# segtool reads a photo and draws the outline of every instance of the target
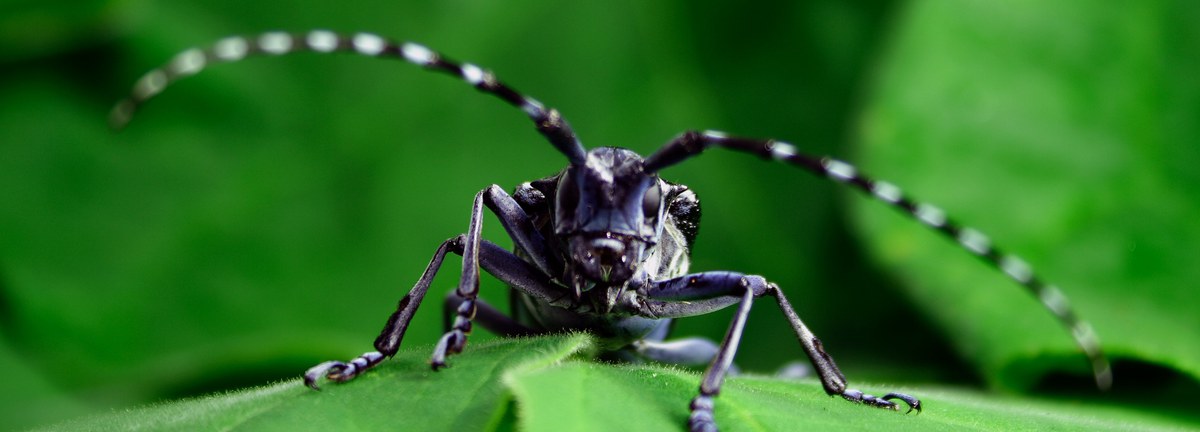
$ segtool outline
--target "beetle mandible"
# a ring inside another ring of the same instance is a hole
[[[861,176],[853,166],[835,159],[809,156],[783,141],[733,137],[717,131],[690,131],[679,135],[645,159],[627,148],[603,147],[586,150],[561,114],[503,84],[491,72],[469,63],[457,63],[419,44],[395,42],[371,33],[344,35],[321,29],[300,34],[270,32],[251,38],[229,36],[207,49],[185,50],[163,67],[150,71],[136,83],[130,95],[113,108],[109,121],[116,130],[125,127],[136,110],[175,81],[198,72],[211,64],[232,62],[256,55],[279,55],[297,52],[346,52],[373,57],[399,59],[433,71],[447,73],[525,112],[537,129],[569,162],[558,174],[519,185],[511,196],[496,184],[475,195],[467,232],[444,241],[436,250],[425,271],[387,321],[372,350],[347,362],[327,361],[306,371],[304,382],[315,389],[322,378],[338,382],[349,381],[396,353],[415,313],[448,252],[464,257],[459,284],[446,300],[446,332],[435,347],[431,360],[434,371],[445,366],[449,356],[463,352],[474,322],[501,335],[527,335],[573,330],[591,331],[607,352],[672,363],[707,365],[696,396],[690,402],[689,428],[694,431],[715,430],[714,402],[733,361],[751,305],[759,298],[772,297],[790,324],[828,394],[854,402],[894,410],[903,402],[910,411],[923,409],[917,397],[894,392],[878,397],[853,389],[812,331],[798,317],[781,289],[761,276],[723,271],[688,273],[690,248],[697,235],[701,211],[697,195],[685,186],[662,179],[658,172],[715,147],[744,152],[793,165],[861,191],[904,212],[994,266],[1034,294],[1071,333],[1088,358],[1098,386],[1108,387],[1112,371],[1090,326],[1076,315],[1059,289],[1040,280],[1025,261],[996,249],[986,235],[953,222],[937,207],[912,200],[895,185]],[[672,319],[708,313],[734,305],[739,306],[721,343],[694,338],[665,343]],[[480,268],[513,288],[512,318],[479,298]],[[515,244],[511,252],[480,238],[484,206],[495,215]]]

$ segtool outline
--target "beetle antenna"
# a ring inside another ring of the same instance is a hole
[[[236,62],[252,56],[274,56],[304,51],[323,53],[346,52],[372,57],[399,59],[426,69],[457,76],[479,90],[497,97],[525,112],[534,123],[539,132],[574,165],[582,165],[586,158],[585,150],[573,131],[557,110],[546,108],[535,99],[525,96],[499,81],[491,72],[469,63],[457,63],[424,46],[409,42],[399,43],[371,33],[341,34],[326,30],[315,30],[302,34],[292,34],[284,32],[268,32],[255,37],[228,37],[217,42],[208,49],[194,48],[182,52],[164,66],[150,71],[137,81],[129,95],[114,106],[109,117],[110,126],[116,130],[123,129],[142,105],[179,79],[195,74],[212,64]]]
[[[977,230],[962,226],[948,218],[942,209],[929,204],[916,202],[907,196],[894,184],[861,176],[855,167],[836,159],[816,157],[800,153],[794,145],[779,141],[729,137],[722,132],[712,131],[696,132],[686,132],[670,142],[646,159],[643,166],[646,171],[655,172],[699,154],[709,147],[720,147],[756,154],[763,158],[782,161],[856,189],[904,212],[928,227],[950,238],[967,251],[979,257],[1024,287],[1044,305],[1071,334],[1075,342],[1085,353],[1090,363],[1097,386],[1105,391],[1111,387],[1112,379],[1111,365],[1103,352],[1098,338],[1091,325],[1079,317],[1062,291],[1054,285],[1043,282],[1026,262],[1017,256],[1006,253],[993,246],[989,237]]]

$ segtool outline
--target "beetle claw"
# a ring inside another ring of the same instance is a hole
[[[341,381],[337,379],[347,366],[345,363],[338,361],[326,361],[315,366],[307,370],[303,376],[304,384],[309,387],[315,390],[321,390],[317,382],[323,376],[335,381]]]
[[[888,409],[898,411],[898,405],[890,400],[893,399],[898,399],[904,402],[908,407],[907,413],[911,412],[915,409],[919,413],[922,409],[921,402],[915,397],[901,393],[888,393],[882,397],[878,397],[853,389],[847,389],[840,395],[845,399],[849,401],[879,408]]]

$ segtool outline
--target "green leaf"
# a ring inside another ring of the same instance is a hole
[[[397,62],[304,54],[219,65],[179,83],[150,104],[130,128],[114,136],[104,125],[105,113],[142,73],[182,50],[231,34],[315,28],[365,30],[422,43],[496,71],[507,83],[564,112],[588,146],[617,145],[647,154],[682,129],[704,128],[789,140],[814,153],[840,156],[861,100],[873,109],[895,95],[862,94],[885,52],[885,86],[938,95],[939,75],[899,74],[905,59],[923,60],[955,42],[976,49],[992,37],[959,37],[987,28],[988,18],[928,20],[925,4],[911,10],[888,0],[732,3],[690,1],[562,4],[546,0],[451,7],[438,2],[318,2],[288,9],[238,0],[91,3],[31,7],[48,21],[18,12],[0,24],[14,42],[0,47],[0,241],[0,333],[29,378],[1,382],[0,431],[73,415],[238,388],[288,377],[318,361],[364,349],[439,242],[464,230],[471,196],[491,182],[507,187],[558,171],[564,163],[518,112],[459,83]],[[954,356],[943,334],[996,323],[959,315],[930,325],[908,306],[969,303],[961,297],[935,295],[897,298],[909,284],[923,290],[925,267],[894,282],[861,258],[865,249],[894,254],[896,238],[860,246],[836,201],[837,186],[787,167],[716,150],[664,173],[701,195],[706,211],[692,269],[756,272],[780,284],[851,377],[911,382],[963,378],[962,368],[976,367],[991,381],[1008,382],[1005,365],[1035,365],[1021,380],[1030,380],[1057,361],[1083,365],[1064,337],[1027,297],[950,246],[940,272],[975,272],[1000,288],[968,282],[979,291],[1012,293],[1018,307],[1000,309],[1008,332],[991,338],[956,336],[965,354],[996,344],[1020,356]],[[1185,244],[1169,220],[1145,224],[1126,260],[1116,260],[1102,248],[1065,247],[1064,235],[1032,230],[1024,241],[992,218],[1016,217],[1017,229],[1030,222],[1010,202],[994,201],[990,190],[971,197],[979,207],[947,207],[1030,259],[1074,297],[1088,318],[1112,317],[1098,324],[1107,342],[1113,330],[1151,335],[1141,343],[1163,363],[1195,361],[1193,343],[1179,343],[1195,324],[1183,305],[1196,303],[1190,293],[1140,298],[1149,285],[1130,284],[1120,301],[1137,316],[1086,304],[1086,283],[1057,276],[1130,263],[1142,274],[1189,281],[1185,253],[1162,254],[1156,244]],[[1195,71],[1193,12],[1166,14],[1171,50],[1141,52],[1138,44],[1095,44],[1091,35],[1155,34],[1143,13],[1102,17],[1113,32],[1064,25],[1047,43],[1101,47],[1078,75],[1114,70],[1096,59],[1161,67],[1170,72],[1159,95],[1173,112],[1170,136],[1194,136],[1194,89],[1185,85]],[[802,354],[777,310],[766,304],[754,309],[738,360],[746,370],[769,370]],[[1172,145],[1157,159],[1141,160],[1140,171],[1162,166],[1163,176],[1131,182],[1129,187],[1184,185],[1177,194],[1195,193],[1190,145]],[[438,337],[438,296],[458,275],[447,266],[405,341],[417,347]],[[679,321],[676,334],[719,336],[729,322],[729,311]],[[1029,185],[986,171],[990,159],[933,186],[971,178],[1019,193]],[[1108,13],[1080,3],[1049,14],[1025,4],[1026,18],[1053,17],[1044,27]],[[1077,269],[1061,266],[1027,251],[1036,243],[1069,250]],[[1045,359],[1040,348],[1004,347],[1030,336],[1056,341],[1060,358]],[[1103,182],[1093,186],[1111,212],[1131,196]],[[494,304],[503,304],[507,289],[486,277],[481,293]],[[1143,197],[1170,211],[1194,201],[1156,193]],[[905,220],[912,244],[939,241]],[[484,238],[504,243],[506,235],[489,217]],[[1009,56],[1047,45],[1014,39]],[[939,97],[911,111],[956,107]],[[1083,80],[1056,82],[1078,92],[1095,86]],[[1139,90],[1117,81],[1101,87],[1115,92]],[[903,333],[879,331],[881,323],[903,323]],[[870,171],[907,167],[901,157]],[[972,80],[961,78],[947,91],[974,88]],[[1138,326],[1150,310],[1163,313],[1143,329]],[[909,165],[924,174],[937,171],[919,160]],[[909,33],[932,33],[916,47]],[[900,181],[921,197],[926,186]],[[880,46],[908,46],[904,53],[889,53]],[[1053,91],[1024,93],[1024,103]],[[1111,119],[1140,123],[1145,114]],[[1124,159],[1107,157],[1105,166],[1120,166]],[[986,66],[979,83],[993,85]],[[1115,112],[1129,104],[1102,103]],[[1080,152],[1063,147],[1060,159]],[[1182,305],[1158,310],[1163,301]]]
[[[47,381],[44,376],[40,375],[30,359],[21,358],[0,338],[0,370],[4,371],[6,385],[13,391],[0,391],[0,406],[21,408],[4,411],[5,420],[0,429],[25,429],[45,422],[49,419],[59,419],[70,416],[77,416],[89,412],[66,394]]]
[[[57,425],[49,430],[226,430],[237,427],[247,430],[388,430],[403,424],[410,430],[491,430],[498,425],[506,408],[508,396],[500,378],[504,371],[546,367],[591,349],[591,339],[585,335],[575,334],[533,339],[511,339],[471,345],[467,354],[453,357],[452,367],[441,372],[433,372],[428,365],[429,347],[408,349],[377,368],[347,384],[324,383],[320,392],[313,391],[296,380],[236,392],[165,404]]]
[[[1046,280],[1061,287],[1085,319],[1091,320],[1106,350],[1115,358],[1162,365],[1200,379],[1200,301],[1195,288],[1200,276],[1195,251],[1200,238],[1200,128],[1200,63],[1195,54],[1200,42],[1200,7],[1190,1],[1148,1],[1103,8],[1086,1],[951,2],[916,1],[906,15],[908,24],[898,33],[863,124],[862,167],[990,235],[996,245],[1025,258]],[[994,386],[1029,387],[1049,369],[1087,370],[1083,357],[1049,315],[1029,312],[1041,306],[999,273],[973,263],[956,246],[939,241],[912,222],[873,202],[858,207],[862,237],[872,252],[909,284],[914,303],[927,310]],[[1135,384],[1117,370],[1116,385]]]
[[[516,428],[525,431],[647,431],[680,430],[686,424],[688,401],[694,396],[700,378],[697,373],[659,366],[606,364],[584,360],[593,346],[591,338],[581,333],[524,339],[508,339],[470,346],[447,370],[435,373],[427,368],[428,348],[403,350],[392,360],[353,381],[339,385],[327,384],[322,392],[314,392],[295,380],[256,388],[96,416],[49,427],[43,430],[401,430],[491,430]],[[1125,408],[1029,399],[1015,400],[959,390],[898,389],[918,395],[925,402],[925,412],[908,415],[856,405],[825,395],[818,382],[739,376],[728,379],[715,407],[718,424],[726,431],[821,430],[1048,430],[1184,430],[1190,426],[1178,420]]]

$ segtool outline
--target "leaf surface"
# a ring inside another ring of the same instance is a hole
[[[349,431],[400,430],[487,430],[560,431],[647,431],[680,430],[686,424],[688,401],[694,396],[700,377],[697,373],[659,366],[603,364],[584,359],[593,345],[589,336],[573,334],[497,341],[471,346],[445,370],[434,374],[426,366],[427,349],[408,349],[366,375],[342,385],[327,384],[320,393],[306,388],[298,380],[85,418],[50,427],[43,430],[332,430]],[[1093,431],[1185,430],[1192,426],[1182,420],[1126,408],[1032,399],[1012,399],[966,391],[912,388],[896,389],[920,396],[926,407],[923,413],[904,414],[861,406],[826,396],[814,379],[796,381],[754,376],[740,376],[729,379],[717,401],[716,412],[718,424],[726,431],[832,430],[1089,430]]]

